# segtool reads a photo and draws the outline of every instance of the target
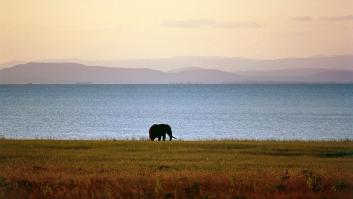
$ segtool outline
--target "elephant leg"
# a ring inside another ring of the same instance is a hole
[[[163,141],[165,141],[166,135],[164,133],[163,137]]]
[[[161,136],[158,136],[158,141],[161,141]]]

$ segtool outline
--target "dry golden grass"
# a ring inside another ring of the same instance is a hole
[[[0,140],[0,198],[353,198],[353,141],[307,142],[299,141],[188,141],[166,142],[132,141],[64,141],[42,140]]]

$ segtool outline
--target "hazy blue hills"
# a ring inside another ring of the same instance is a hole
[[[149,69],[136,69],[114,68],[107,67],[87,66],[81,64],[71,63],[41,63],[31,62],[33,63],[22,64],[9,68],[0,70],[0,83],[18,84],[33,83],[45,84],[48,83],[56,84],[85,83],[107,84],[132,83],[166,83],[167,77],[165,77],[163,72]]]
[[[165,71],[174,70],[182,68],[194,68],[217,69],[223,71],[232,72],[243,71],[264,70],[303,69],[301,68],[317,69],[348,70],[353,70],[353,55],[341,55],[339,56],[320,56],[301,58],[265,59],[252,59],[232,57],[201,56],[183,56],[154,59],[138,59],[116,60],[74,60],[76,59],[68,60],[45,60],[42,62],[56,62],[61,63],[65,62],[76,63],[93,66],[104,66],[128,68],[147,68]]]
[[[0,69],[0,84],[26,84],[30,83],[37,84],[72,84],[81,83],[104,84],[157,84],[180,83],[212,83],[216,84],[225,83],[353,83],[353,70],[345,69],[305,68],[289,69],[284,69],[261,71],[244,71],[232,72],[213,69],[208,69],[197,67],[190,67],[182,68],[165,72],[158,70],[143,68],[118,68],[99,66],[88,66],[76,63],[53,63],[32,62],[24,64],[19,64],[9,68]]]
[[[89,66],[73,63],[44,63],[32,62],[30,63],[17,65],[13,67],[0,70],[0,83],[5,84],[25,84],[29,83],[44,84],[50,83],[55,84],[85,83],[104,84],[156,84],[179,83],[225,83],[239,80],[240,76],[232,73],[209,69],[200,69],[188,71],[172,72],[164,72],[156,70],[141,68],[115,68],[109,67]]]

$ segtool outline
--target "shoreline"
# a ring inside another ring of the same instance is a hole
[[[353,138],[335,139],[236,139],[238,138],[231,139],[227,138],[223,139],[216,139],[211,138],[207,139],[173,139],[171,142],[317,142],[352,142],[353,144]],[[146,137],[121,139],[117,138],[104,138],[98,139],[94,138],[90,139],[85,139],[79,138],[81,139],[71,138],[66,139],[58,138],[23,138],[5,137],[1,137],[0,135],[0,142],[1,140],[16,141],[106,141],[123,142],[125,141],[138,142],[151,141]],[[164,142],[162,141],[154,140],[154,142]],[[165,143],[166,142],[170,142],[169,140],[166,139]]]

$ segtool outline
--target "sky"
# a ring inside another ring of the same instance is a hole
[[[347,0],[191,0],[150,0],[146,1],[138,0],[0,0],[0,63],[11,61],[29,61],[53,59],[110,60],[119,59],[156,58],[179,56],[207,56],[240,57],[259,59],[273,59],[289,57],[306,57],[324,55],[334,55],[353,54],[353,0]]]

